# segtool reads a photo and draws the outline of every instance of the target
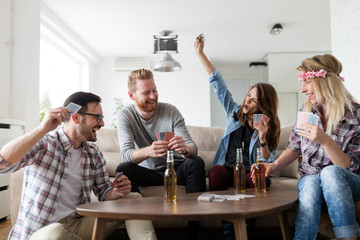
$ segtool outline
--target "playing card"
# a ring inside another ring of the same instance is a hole
[[[259,122],[263,114],[254,114],[253,117],[253,122]]]
[[[314,124],[312,125],[317,125],[319,118],[320,117],[311,113],[308,115],[307,123]]]
[[[119,178],[123,175],[123,172],[117,172],[115,177],[114,181],[113,181],[111,186],[114,187],[115,187],[115,183],[118,183],[119,182]]]
[[[174,137],[174,132],[165,132],[165,136],[163,140],[165,141],[169,141],[170,139]]]
[[[264,122],[265,126],[270,120],[270,118],[264,114],[263,113],[260,119],[260,120]]]
[[[163,141],[163,140],[165,136],[165,133],[167,132],[159,132],[157,133],[156,134],[158,142],[159,141]]]
[[[298,112],[297,124],[297,128],[300,128],[299,124],[307,122],[308,117],[309,113],[307,112]]]
[[[160,140],[163,141],[165,136],[165,132],[161,132],[159,133],[160,137]]]
[[[67,108],[71,111],[71,115],[73,115],[79,111],[81,107],[81,106],[75,103],[71,102],[65,107]]]
[[[174,132],[158,132],[160,133],[156,133],[156,134],[158,141],[169,141],[173,136],[174,138]]]
[[[199,36],[201,37],[201,41],[204,42],[205,42],[206,39],[203,33],[202,32]]]

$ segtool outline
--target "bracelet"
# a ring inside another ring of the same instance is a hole
[[[267,145],[267,141],[266,141],[263,143],[260,142],[260,146],[263,147],[265,147]]]

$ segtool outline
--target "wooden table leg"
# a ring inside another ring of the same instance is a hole
[[[242,219],[229,220],[233,223],[234,227],[235,239],[238,240],[246,240],[248,239],[247,234],[246,223],[245,218],[240,218]]]
[[[106,219],[96,218],[95,221],[93,230],[92,239],[93,240],[103,240],[105,236],[105,233],[107,221]]]
[[[288,222],[287,213],[286,211],[281,211],[283,212],[278,212],[278,216],[281,228],[282,234],[284,240],[290,240],[290,234]]]

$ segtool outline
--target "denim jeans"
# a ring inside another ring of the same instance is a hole
[[[319,176],[313,175],[304,176],[298,181],[299,201],[296,218],[294,239],[307,239],[315,240],[317,236],[320,219],[322,204],[325,200],[336,238],[345,238],[343,239],[355,238],[360,235],[360,230],[356,221],[355,208],[354,202],[360,200],[360,176],[340,167],[332,165],[324,168]]]

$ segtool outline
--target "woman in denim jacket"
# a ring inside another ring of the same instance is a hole
[[[278,107],[278,100],[276,91],[272,85],[264,83],[258,83],[252,86],[246,96],[242,105],[237,104],[233,99],[220,73],[214,67],[203,52],[204,44],[200,36],[195,39],[195,50],[199,58],[205,69],[210,76],[209,81],[226,112],[227,124],[218,147],[213,164],[209,172],[209,180],[210,190],[225,190],[230,186],[234,186],[234,168],[236,161],[236,148],[243,148],[243,153],[244,165],[246,169],[246,182],[247,188],[255,187],[251,179],[250,166],[256,162],[256,149],[261,148],[263,156],[264,162],[273,162],[275,158],[275,150],[279,141],[280,131],[280,122],[277,115]],[[262,119],[258,122],[253,122],[253,114],[263,114],[270,118],[268,122]],[[270,179],[267,177],[267,187],[270,183]]]

